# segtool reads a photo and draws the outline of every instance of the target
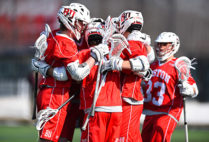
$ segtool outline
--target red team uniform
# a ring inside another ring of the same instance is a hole
[[[96,141],[104,141],[113,142],[119,138],[120,131],[121,117],[122,108],[120,92],[120,81],[119,72],[115,71],[110,71],[112,72],[108,72],[102,88],[101,89],[99,96],[96,103],[95,111],[95,115],[94,117],[90,117],[89,123],[86,130],[82,132],[81,141]],[[80,105],[80,109],[83,109],[86,113],[85,119],[86,118],[93,102],[94,93],[96,85],[96,81],[97,75],[98,65],[95,65],[91,70],[90,74],[86,77],[83,81],[80,97],[81,104]],[[81,51],[79,54],[79,59],[80,61],[85,60],[87,60],[85,58],[81,59],[80,57],[86,57],[80,54],[89,54],[90,56],[90,52],[86,51]]]
[[[129,73],[122,73],[122,91],[123,105],[121,133],[120,136],[123,141],[126,141],[126,139],[132,141],[141,141],[141,136],[139,128],[140,128],[140,118],[142,113],[143,107],[143,96],[141,92],[141,82],[142,78],[138,76],[133,74],[133,72]],[[134,58],[138,56],[145,55],[147,54],[146,49],[142,42],[138,41],[135,41],[131,40],[133,41],[128,41],[129,43],[129,49],[131,50],[131,54],[127,52],[123,54],[124,56],[123,60],[129,60],[130,58]]]
[[[48,77],[42,79],[40,85],[40,89],[39,93],[37,97],[37,101],[38,111],[45,109],[48,107],[55,109],[57,108],[66,101],[70,97],[69,93],[69,89],[71,85],[71,78],[69,74],[67,81],[58,81],[53,78],[54,77],[46,76]],[[51,37],[48,38],[48,47],[44,55],[45,57],[46,55],[45,61],[53,67],[67,66],[67,64],[76,60],[78,51],[77,52],[77,47],[73,39],[72,39],[66,35],[57,33],[55,37],[56,41]],[[67,109],[68,105],[66,105],[59,111],[57,115],[46,123],[44,127],[40,132],[40,138],[41,138],[54,141],[58,141],[61,132],[65,119],[67,113]]]
[[[177,71],[174,66],[174,62],[176,61],[176,58],[174,58],[169,61],[161,65],[159,61],[155,61],[151,66],[152,71],[153,69],[153,76],[148,82],[146,86],[144,98],[144,111],[143,111],[146,115],[143,126],[142,133],[142,137],[144,142],[148,142],[165,141],[169,142],[171,138],[172,133],[174,130],[178,121],[179,121],[180,117],[183,107],[183,98],[179,91],[178,83],[179,83],[178,75]],[[195,83],[194,79],[190,76],[188,80],[189,84],[191,84],[191,85]]]
[[[80,92],[82,83],[81,81],[79,82],[74,81],[70,89],[70,94],[74,94],[75,96],[75,97],[71,102],[68,107],[67,112],[68,112],[66,117],[65,121],[61,135],[61,137],[66,138],[70,141],[72,141],[77,122],[78,119],[79,123],[80,124],[78,124],[81,129],[83,121],[84,115],[84,111],[79,109],[80,105]],[[90,50],[84,50],[88,48],[87,44],[84,38],[84,36],[79,43],[77,41],[77,46],[79,51],[80,50],[84,49],[83,52],[78,54],[78,58],[80,54],[81,57],[82,56],[81,54],[86,52],[90,52]],[[90,55],[91,54],[88,54],[88,58]],[[81,61],[81,63],[86,61],[84,60],[85,61]],[[85,57],[85,54],[84,55]]]
[[[143,107],[143,96],[141,92],[141,83],[142,77],[139,76],[135,74],[135,70],[132,68],[136,68],[131,66],[131,70],[125,70],[123,69],[121,73],[121,83],[122,89],[121,87],[122,94],[121,94],[123,102],[122,109],[123,107],[122,118],[122,123],[120,133],[120,141],[123,142],[129,141],[134,142],[141,142],[140,125],[140,118],[142,113]],[[132,38],[136,36],[135,35],[134,32],[138,32],[142,29],[143,23],[143,18],[141,13],[137,11],[128,10],[123,12],[122,12],[120,16],[119,17],[119,33],[123,34],[127,39],[129,44],[128,48],[130,49],[131,53],[126,50],[123,51],[121,57],[123,60],[130,61],[130,65],[131,63],[130,59],[133,59],[133,63],[136,60],[140,60],[141,64],[145,63],[140,59],[141,57],[146,58],[147,54],[146,48],[140,40],[136,38]]]

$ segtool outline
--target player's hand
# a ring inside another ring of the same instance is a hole
[[[50,65],[49,65],[43,61],[40,61],[36,59],[32,59],[31,62],[31,66],[33,71],[41,73],[42,75],[46,77],[47,70],[50,68]]]
[[[192,85],[191,85],[186,81],[183,82],[178,85],[180,92],[180,93],[182,96],[186,96],[193,97],[195,95],[194,90]]]
[[[139,76],[140,77],[145,81],[147,81],[151,79],[152,75],[152,71],[149,67],[149,69],[145,71],[140,71],[134,72],[134,74]]]
[[[105,44],[100,44],[91,48],[91,55],[96,61],[97,63],[97,61],[100,62],[101,60],[101,59],[105,58],[103,57],[109,53],[109,49],[107,45]]]
[[[123,60],[119,57],[115,58],[117,57],[113,58],[109,59],[111,60],[105,61],[102,65],[102,66],[101,72],[110,71],[108,70],[113,70],[122,71],[122,66]]]

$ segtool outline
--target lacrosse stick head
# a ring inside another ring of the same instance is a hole
[[[188,57],[182,56],[183,57],[179,57],[175,62],[174,65],[177,70],[180,83],[181,82],[182,82],[186,81],[189,77],[190,73],[190,69],[195,69],[192,65],[192,59],[191,61]]]
[[[41,130],[44,126],[46,123],[47,122],[55,116],[58,111],[57,109],[52,109],[49,107],[45,109],[38,112],[37,117],[37,119],[35,125],[37,130]]]
[[[111,58],[115,57],[119,57],[124,49],[127,49],[130,54],[131,54],[131,52],[129,48],[128,49],[129,44],[126,38],[121,34],[114,34],[110,39],[111,44],[111,48],[109,53],[109,57]]]
[[[102,42],[103,43],[107,44],[108,42],[108,41],[115,32],[117,32],[117,30],[115,26],[111,17],[109,15],[105,21],[104,34]]]
[[[36,50],[35,54],[35,58],[42,60],[44,60],[44,54],[48,46],[47,41],[47,37],[48,39],[50,32],[51,34],[51,30],[48,24],[45,24],[45,32],[44,30],[36,41],[34,46]]]

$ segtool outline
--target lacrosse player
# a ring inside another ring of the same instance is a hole
[[[89,50],[90,54],[87,59],[85,63],[80,64],[79,59],[77,53],[78,53],[77,48],[75,41],[80,39],[81,35],[90,19],[90,13],[88,9],[84,5],[77,3],[72,3],[68,6],[62,6],[58,12],[58,18],[60,25],[60,27],[54,36],[52,35],[48,37],[47,41],[48,45],[46,50],[44,54],[45,59],[45,63],[36,59],[32,59],[32,70],[39,72],[44,76],[40,84],[40,89],[39,93],[37,97],[37,105],[39,111],[48,107],[53,108],[57,108],[70,97],[69,93],[69,89],[72,83],[72,79],[77,80],[81,80],[89,74],[90,70],[94,65],[96,60],[98,61],[103,55],[109,52],[108,46],[100,46],[94,47]],[[67,112],[67,105],[65,105],[58,113],[57,115],[48,121],[40,132],[40,141],[58,141],[60,136],[61,131],[64,123]],[[52,68],[63,66],[67,69],[67,76],[61,76],[64,74],[59,74],[57,79],[52,78],[53,74],[59,73],[59,71]],[[59,81],[63,79],[67,81]]]
[[[164,32],[159,35],[155,41],[156,43],[155,48],[157,60],[151,64],[151,68],[153,72],[152,78],[147,82],[144,93],[144,109],[143,113],[147,115],[146,116],[143,124],[142,135],[143,142],[167,141],[167,142],[171,141],[171,136],[173,132],[180,117],[183,107],[183,96],[195,97],[198,95],[198,91],[197,86],[194,79],[190,75],[188,79],[179,85],[179,80],[177,71],[174,66],[174,62],[178,59],[173,56],[179,50],[180,44],[179,37],[175,33],[169,32]]]
[[[89,118],[89,121],[86,129],[82,133],[81,137],[81,141],[91,141],[95,142],[100,141],[107,141],[111,142],[116,141],[119,139],[121,119],[122,106],[121,101],[119,86],[120,81],[119,72],[115,71],[111,71],[106,74],[106,78],[104,74],[101,75],[101,90],[99,91],[99,95],[97,101],[96,100],[95,112],[94,116]],[[80,108],[84,110],[86,114],[84,123],[85,122],[91,110],[92,104],[93,104],[95,88],[96,88],[98,65],[95,65],[91,70],[90,74],[83,80],[82,88],[80,96],[81,102]],[[89,49],[93,46],[97,45],[102,42],[104,35],[104,23],[100,20],[94,19],[94,21],[88,25],[85,34],[85,38],[88,44]]]
[[[143,18],[141,13],[137,11],[127,10],[122,12],[118,19],[118,25],[119,33],[123,35],[128,42],[130,51],[124,50],[120,58],[115,58],[111,59],[105,63],[106,68],[110,65],[112,70],[123,71],[121,72],[122,94],[122,110],[123,108],[122,117],[122,122],[120,136],[120,141],[130,141],[135,142],[141,141],[140,126],[140,117],[142,113],[143,107],[143,96],[140,90],[141,88],[140,86],[142,78],[149,79],[151,75],[151,71],[149,68],[149,61],[147,57],[147,48],[150,54],[152,49],[146,47],[150,44],[145,44],[146,40],[140,37],[146,36],[140,32],[142,28],[143,24]],[[150,62],[152,62],[153,58],[154,57],[150,58]]]
[[[79,119],[80,119],[79,127],[81,128],[83,124],[84,112],[85,108],[83,107],[86,99],[82,96],[84,88],[82,86],[82,82],[79,84],[76,82],[71,90],[76,90],[73,92],[79,92],[79,95],[77,95],[77,100],[75,103],[71,102],[70,106],[69,104],[69,109],[65,122],[62,132],[61,137],[66,138],[70,141],[72,141],[75,128],[76,120]],[[89,56],[90,54],[89,50],[84,50],[90,48],[97,45],[101,43],[102,39],[102,35],[104,34],[104,31],[102,27],[104,24],[104,20],[100,18],[91,18],[91,22],[88,24],[84,34],[80,42],[78,44],[77,42],[78,49],[79,51],[78,56],[81,62],[84,62],[86,57],[84,58],[85,55]],[[65,68],[62,67],[59,69],[60,73],[58,74],[62,74],[64,72]],[[88,76],[84,79],[83,84],[85,84],[85,80],[87,80]],[[56,76],[54,76],[54,78],[59,78]],[[94,68],[90,70],[92,71]],[[79,97],[80,95],[80,99]]]

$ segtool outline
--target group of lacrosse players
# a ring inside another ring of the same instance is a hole
[[[79,117],[81,123],[79,126],[81,130],[81,142],[153,142],[169,141],[179,119],[183,108],[183,98],[186,96],[194,97],[198,95],[198,90],[195,82],[190,73],[186,80],[180,80],[179,72],[174,65],[177,58],[173,57],[180,47],[179,37],[174,33],[170,32],[163,32],[156,38],[154,48],[151,47],[151,40],[149,35],[141,32],[144,22],[141,12],[130,10],[123,11],[118,17],[109,17],[105,20],[98,18],[90,18],[90,12],[83,4],[75,3],[59,8],[57,15],[60,26],[57,30],[51,31],[49,27],[44,30],[36,41],[36,55],[31,63],[33,71],[41,73],[42,78],[39,85],[39,92],[37,96],[37,107],[38,111],[37,118],[36,127],[39,132],[39,142],[57,141],[62,142],[72,141],[76,121]],[[140,131],[140,118],[142,113],[147,114],[143,124],[142,133]],[[70,102],[62,105],[73,96],[75,96]],[[190,62],[188,70],[193,67],[191,61]]]

